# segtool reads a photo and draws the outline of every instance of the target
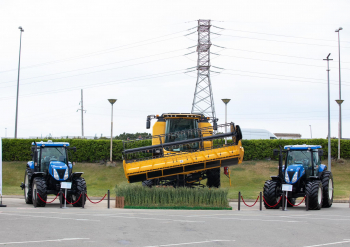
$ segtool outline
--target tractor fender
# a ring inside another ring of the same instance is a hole
[[[72,179],[76,178],[81,177],[81,175],[85,172],[74,172],[71,176]]]
[[[27,167],[33,170],[34,170],[34,162],[32,161],[28,161],[27,163]]]
[[[322,163],[319,167],[318,172],[319,170],[319,174],[320,173],[327,170],[327,166],[323,164]]]
[[[30,180],[29,183],[32,184],[32,180],[33,181],[35,177],[42,177],[46,174],[43,172],[34,172],[32,175]]]

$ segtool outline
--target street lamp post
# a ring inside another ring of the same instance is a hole
[[[118,100],[116,99],[108,99],[108,100],[111,104],[112,105],[111,112],[111,136],[110,151],[110,162],[112,162],[112,147],[113,131],[113,104]]]
[[[338,33],[338,46],[339,64],[339,99],[335,101],[338,103],[339,107],[339,115],[338,132],[338,159],[340,159],[340,140],[342,137],[342,125],[341,108],[341,104],[342,104],[344,100],[341,99],[341,74],[340,57],[340,30],[344,29],[341,27],[340,27],[334,31]]]
[[[18,114],[18,106],[19,90],[19,82],[20,70],[20,66],[21,50],[21,44],[22,32],[24,32],[24,28],[23,30],[21,26],[19,27],[20,31],[20,39],[19,56],[18,70],[17,87],[17,91],[16,104],[16,108],[15,125],[15,138],[17,138],[17,130]]]
[[[222,100],[225,104],[225,133],[227,133],[227,105],[230,101],[232,99],[222,99]],[[227,144],[227,139],[225,136],[225,144]]]
[[[331,140],[330,134],[331,136],[330,125],[330,90],[329,73],[329,61],[334,59],[329,59],[329,56],[332,54],[330,53],[329,53],[326,59],[322,59],[327,61],[327,68],[328,86],[328,168],[330,172],[331,170]]]
[[[312,138],[312,130],[311,125],[308,126],[310,126],[310,130],[311,140]]]

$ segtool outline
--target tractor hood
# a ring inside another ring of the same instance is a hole
[[[285,172],[285,182],[289,184],[294,184],[305,174],[305,170],[302,164],[294,164],[288,166]]]
[[[50,174],[55,180],[60,181],[64,181],[68,179],[69,177],[69,171],[68,167],[64,162],[58,161],[51,161],[49,167],[49,172]]]

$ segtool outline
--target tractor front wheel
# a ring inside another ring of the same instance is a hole
[[[309,209],[312,210],[320,210],[322,206],[323,196],[323,191],[322,184],[320,180],[317,180],[307,183],[305,191],[309,198]]]
[[[288,197],[288,200],[290,203],[287,202],[287,207],[293,207],[294,204],[295,206],[296,200],[296,198],[292,198]],[[292,203],[293,205],[291,205]]]
[[[44,178],[40,177],[35,177],[32,184],[32,200],[35,207],[45,207],[46,205],[47,196],[46,189],[46,184]],[[34,193],[36,192],[37,194]]]
[[[264,189],[263,193],[264,199],[264,205],[266,209],[279,209],[281,205],[280,197],[281,195],[281,185],[279,182],[271,180],[267,180],[264,185]]]
[[[77,177],[79,178],[74,179],[72,185],[72,191],[74,191],[71,196],[73,205],[73,207],[82,207],[83,203],[82,205],[83,198],[82,197],[84,197],[84,204],[85,206],[86,198],[87,188],[85,179],[81,177]],[[81,199],[77,202],[76,201],[80,198]],[[81,194],[82,192],[83,194],[81,197],[80,196]],[[74,203],[75,201],[76,203]]]
[[[215,169],[211,169],[207,170],[207,186],[210,187],[214,187],[219,188],[220,186],[220,168],[213,168]]]
[[[32,175],[33,174],[31,169],[29,168],[27,168],[25,172],[24,183],[24,196],[26,204],[33,204],[32,197],[32,187],[30,183]]]
[[[324,171],[321,178],[323,190],[323,200],[322,207],[324,208],[328,208],[332,206],[333,200],[333,176],[331,172],[329,171]]]

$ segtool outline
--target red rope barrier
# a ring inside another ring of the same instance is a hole
[[[282,195],[279,200],[275,205],[271,206],[267,203],[263,195],[263,199],[266,205],[272,208],[276,207],[280,202],[282,198]]]
[[[63,196],[67,203],[73,205],[77,203],[80,199],[82,194],[80,194],[79,198],[74,202],[72,202],[72,203],[68,201],[65,197],[64,193],[62,193]]]
[[[299,204],[295,205],[291,203],[288,199],[287,197],[287,201],[290,205],[294,206],[298,206],[305,200],[306,196],[305,196]]]
[[[253,207],[257,202],[259,198],[259,195],[257,198],[254,204],[252,205],[251,206],[246,204],[242,196],[241,195],[242,200],[245,205],[249,207]]]
[[[88,196],[86,195],[88,194],[85,194],[89,201],[94,204],[100,203],[103,199],[104,201],[104,199],[107,195],[106,193],[104,196],[100,201],[96,202],[92,202]]]
[[[58,192],[57,196],[50,202],[48,202],[44,200],[40,197],[39,193],[37,193],[38,196],[40,200],[46,203],[51,203],[56,200],[59,194]]]

